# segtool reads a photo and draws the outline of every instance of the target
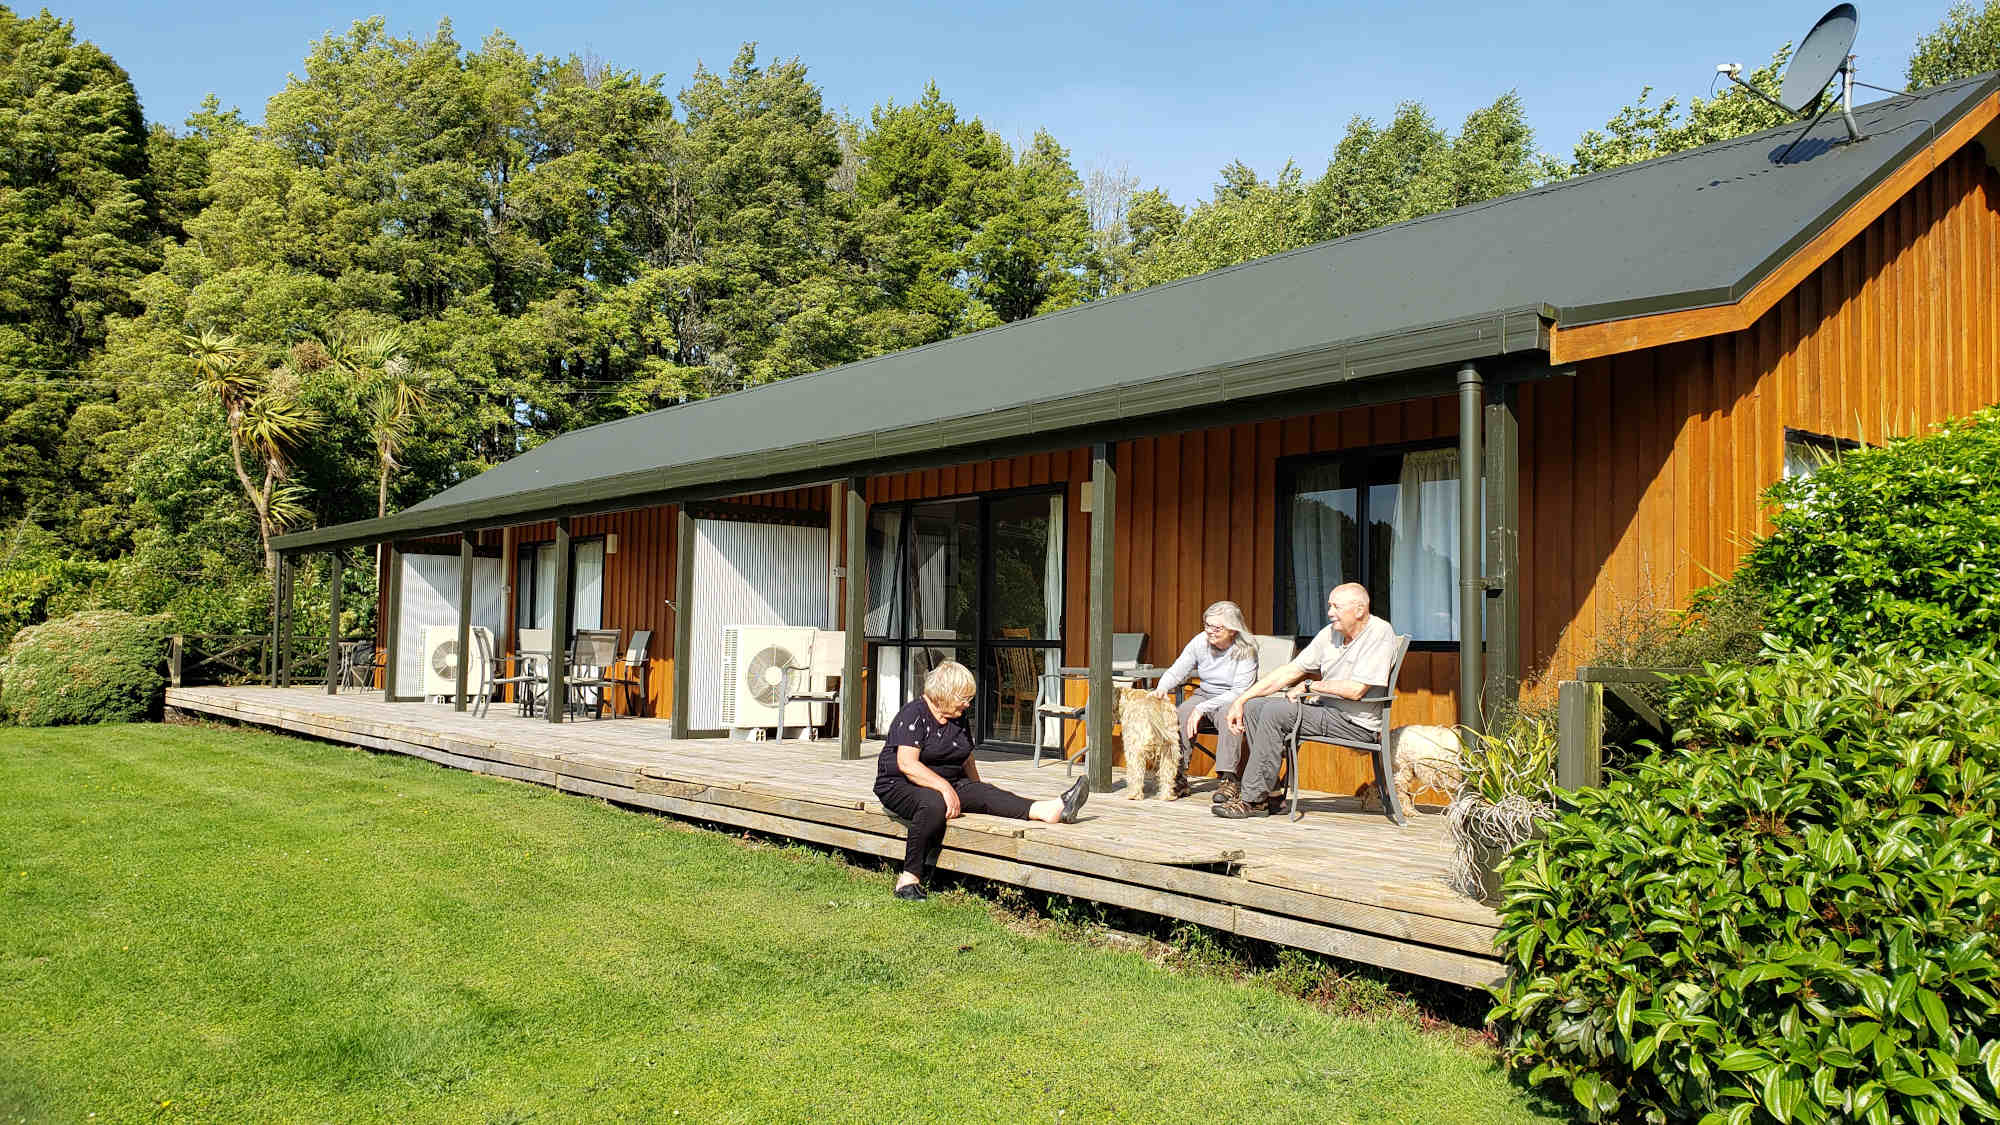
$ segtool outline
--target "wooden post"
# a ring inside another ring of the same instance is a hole
[[[1557,768],[1557,785],[1569,790],[1602,785],[1602,745],[1604,700],[1603,685],[1579,681],[1560,681],[1558,689],[1559,753]]]
[[[846,760],[859,759],[866,720],[866,696],[863,690],[868,586],[866,550],[868,507],[861,478],[851,478],[844,487],[846,516],[844,590],[844,653],[840,707],[841,727],[841,759]]]
[[[329,619],[325,693],[332,696],[338,692],[340,673],[341,615],[344,554],[343,549],[336,548],[328,553],[328,595]]]
[[[474,532],[467,531],[460,534],[460,571],[459,576],[457,638],[458,643],[455,682],[454,711],[461,712],[467,711],[469,690],[469,670],[472,660],[470,620],[474,566]]]
[[[1460,410],[1459,425],[1459,510],[1460,662],[1457,707],[1459,725],[1473,731],[1486,730],[1480,696],[1484,683],[1482,664],[1484,640],[1483,615],[1485,594],[1481,558],[1484,542],[1483,515],[1477,483],[1483,470],[1483,379],[1475,364],[1463,363],[1457,374]]]
[[[1492,388],[1485,411],[1486,433],[1485,483],[1487,535],[1487,582],[1486,595],[1487,657],[1484,686],[1486,714],[1517,712],[1519,703],[1521,656],[1521,577],[1519,572],[1520,470],[1518,384],[1504,383]]]
[[[384,699],[388,702],[395,702],[400,661],[399,656],[399,643],[402,553],[391,543],[386,552],[388,593],[385,602],[381,631],[384,639]]]
[[[269,684],[274,687],[290,687],[290,668],[289,653],[291,634],[292,591],[294,563],[290,553],[280,553],[274,581],[274,597],[269,670]]]
[[[672,677],[672,708],[669,733],[672,738],[688,738],[691,730],[691,707],[690,692],[693,637],[692,603],[694,582],[695,522],[684,504],[677,507],[676,580],[674,609],[674,665]]]
[[[573,618],[573,600],[571,588],[572,526],[568,516],[555,519],[556,533],[554,556],[553,595],[546,716],[548,722],[561,723],[567,710],[567,690],[566,685],[568,645]]]
[[[1089,486],[1091,500],[1088,621],[1089,693],[1086,715],[1087,773],[1093,789],[1101,793],[1110,790],[1112,775],[1112,731],[1115,714],[1112,666],[1116,483],[1115,446],[1104,441],[1093,445],[1093,473]]]
[[[183,686],[183,657],[185,649],[185,636],[180,634],[175,634],[169,637],[168,656],[168,666],[170,686],[177,688]]]

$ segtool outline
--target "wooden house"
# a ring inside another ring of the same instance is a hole
[[[444,605],[464,589],[508,647],[520,627],[651,629],[649,682],[629,706],[699,731],[718,615],[760,613],[847,631],[845,753],[858,753],[863,725],[911,695],[915,671],[950,652],[980,675],[979,732],[993,742],[1020,741],[1037,671],[1084,665],[1094,694],[1108,691],[1113,634],[1146,633],[1148,661],[1169,662],[1214,600],[1238,601],[1259,634],[1313,634],[1328,586],[1346,578],[1368,584],[1384,617],[1415,638],[1394,721],[1471,723],[1538,673],[1569,670],[1609,618],[1636,602],[1672,608],[1731,567],[1764,522],[1757,495],[1814,449],[1878,442],[2000,400],[2000,75],[1987,75],[1857,108],[1863,140],[1827,123],[1781,160],[1799,125],[1615,169],[940,343],[569,433],[393,516],[280,537],[283,558],[389,543],[382,618],[392,667],[406,667],[415,594]],[[1369,767],[1358,755],[1324,754],[1302,764],[1307,787],[1350,793]],[[1090,717],[1091,745],[1112,746],[1110,715]]]

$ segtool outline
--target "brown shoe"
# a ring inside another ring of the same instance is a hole
[[[1211,811],[1215,816],[1228,819],[1243,819],[1268,816],[1270,811],[1264,802],[1249,804],[1238,797],[1213,806]]]
[[[1213,803],[1219,805],[1240,797],[1240,783],[1237,777],[1227,774],[1222,774],[1212,799]]]

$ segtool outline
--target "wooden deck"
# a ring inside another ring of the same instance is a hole
[[[972,815],[950,822],[938,866],[952,871],[1198,923],[1259,939],[1464,985],[1481,985],[1502,975],[1492,942],[1498,921],[1491,909],[1450,892],[1442,881],[1450,850],[1441,816],[1422,814],[1402,830],[1347,798],[1305,795],[1297,824],[1278,817],[1229,822],[1212,816],[1206,787],[1182,802],[1125,801],[1122,770],[1112,793],[1094,795],[1078,824],[1057,826]],[[622,719],[554,725],[497,706],[485,718],[455,712],[446,704],[384,703],[377,694],[327,696],[320,687],[170,688],[166,702],[172,709],[423,758],[448,766],[539,784],[627,805],[887,857],[902,857],[904,829],[872,799],[874,751],[857,761],[839,761],[837,744],[673,740],[664,720]],[[1067,783],[1062,767],[1001,755],[980,762],[986,779],[1033,798],[1056,796]]]

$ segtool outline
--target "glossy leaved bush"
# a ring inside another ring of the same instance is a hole
[[[2000,655],[1991,647],[1930,661],[1884,646],[1859,651],[1791,650],[1762,666],[1717,667],[1679,682],[1670,701],[1677,743],[1600,789],[1578,792],[1572,809],[1509,862],[1498,944],[1513,969],[1492,1010],[1511,1066],[1571,1096],[1592,1119],[1716,1122],[1957,1122],[2000,1118],[2000,1002],[1996,1002],[2000,867],[1994,820],[2000,808]]]
[[[163,616],[140,616],[112,609],[77,613],[19,631],[0,657],[0,715],[21,726],[35,726],[138,721],[158,715],[166,682],[162,672],[166,621]]]
[[[1765,628],[1794,644],[1850,646],[1892,640],[1934,654],[1992,643],[2000,633],[2000,465],[2000,407],[1991,407],[1922,436],[1848,453],[1809,476],[1782,481],[1771,488],[1773,533],[1757,542],[1740,564],[1736,579],[1764,593]]]

